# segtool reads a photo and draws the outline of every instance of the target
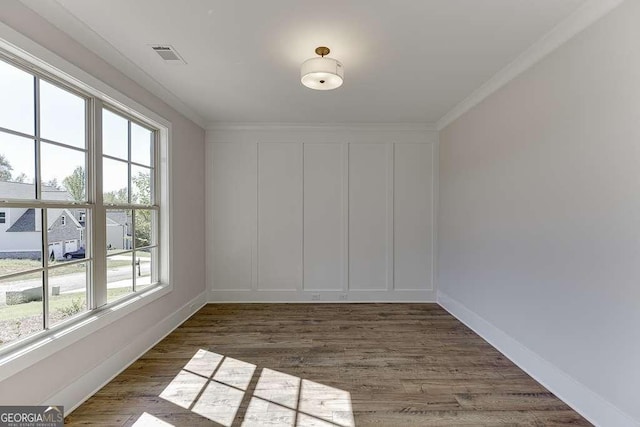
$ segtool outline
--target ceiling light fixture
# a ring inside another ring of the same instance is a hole
[[[319,47],[314,50],[320,57],[306,60],[301,67],[301,81],[303,85],[311,89],[318,90],[330,90],[338,88],[343,84],[344,78],[344,73],[342,63],[336,59],[324,57],[330,53],[330,49],[326,47]]]

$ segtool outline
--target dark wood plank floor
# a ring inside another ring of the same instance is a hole
[[[173,426],[233,425],[399,426],[411,425],[428,426],[482,426],[517,425],[541,426],[590,424],[461,323],[436,304],[211,304],[206,306],[71,414],[66,421],[69,425],[96,424],[119,426],[143,425],[146,420],[163,421]]]

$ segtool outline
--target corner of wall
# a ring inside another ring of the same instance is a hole
[[[573,13],[532,45],[514,60],[498,72],[438,120],[436,128],[441,131],[492,94],[501,88],[583,30],[608,13],[623,2],[623,0],[588,0]]]
[[[601,396],[585,386],[554,365],[543,358],[485,319],[442,291],[438,291],[437,296],[438,304],[463,323],[504,355],[510,360],[588,420],[596,425],[611,427],[627,427],[640,425],[640,423]]]
[[[207,302],[207,293],[203,292],[166,317],[127,346],[102,362],[94,369],[85,375],[73,381],[44,400],[41,404],[46,405],[53,404],[58,405],[62,404],[66,408],[65,417],[141,357],[148,351],[172,332],[204,306]]]

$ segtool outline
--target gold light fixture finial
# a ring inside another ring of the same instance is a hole
[[[330,49],[328,47],[320,46],[315,49],[315,53],[323,57],[326,55],[327,55],[330,53]]]

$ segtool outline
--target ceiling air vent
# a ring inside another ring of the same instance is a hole
[[[165,61],[169,63],[180,64],[187,64],[184,60],[177,52],[172,46],[165,44],[161,45],[151,45],[151,48]]]

